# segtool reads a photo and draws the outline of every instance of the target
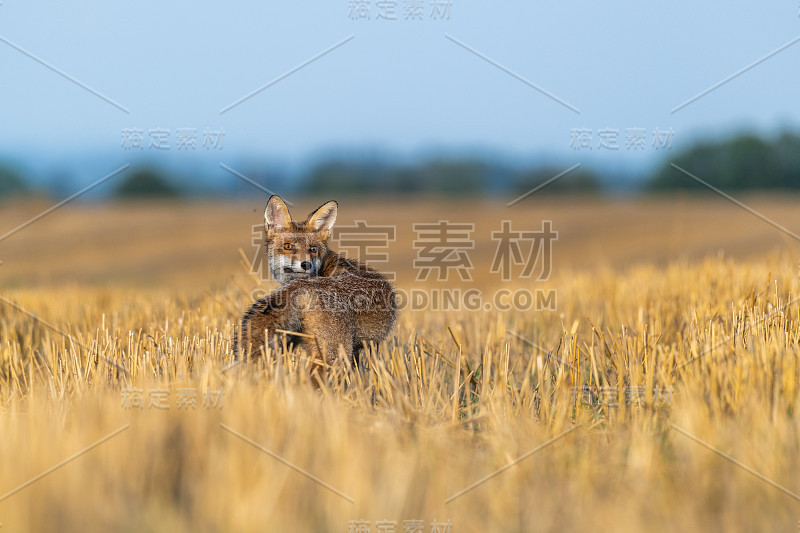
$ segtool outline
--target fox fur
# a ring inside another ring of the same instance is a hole
[[[319,365],[321,375],[326,366],[332,364],[342,349],[349,362],[365,344],[381,342],[392,330],[397,316],[396,296],[390,282],[379,272],[357,261],[342,257],[327,246],[338,212],[338,203],[331,200],[313,211],[303,223],[292,220],[285,202],[275,194],[268,200],[265,212],[266,246],[269,267],[274,278],[282,285],[271,294],[256,301],[244,314],[236,329],[234,348],[237,360],[259,357],[264,353],[267,341],[280,331],[298,333],[289,336],[291,341],[305,348]]]

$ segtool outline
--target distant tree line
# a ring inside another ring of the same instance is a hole
[[[442,159],[411,165],[399,166],[384,164],[332,161],[325,162],[312,169],[304,186],[305,191],[323,193],[347,193],[440,194],[451,196],[487,192],[522,193],[544,183],[560,173],[563,169],[547,166],[519,170],[477,159],[446,160]],[[556,180],[546,186],[549,193],[569,192],[594,193],[602,189],[600,176],[588,171],[579,169],[563,179]]]
[[[614,177],[581,168],[553,180],[564,168],[545,165],[523,168],[514,167],[496,161],[474,158],[441,158],[410,164],[399,164],[384,160],[328,159],[312,167],[302,175],[290,179],[272,171],[266,172],[273,187],[300,193],[327,194],[435,194],[451,196],[484,193],[521,194],[541,186],[541,194],[575,193],[586,194],[601,193],[614,186]],[[800,135],[784,132],[774,137],[767,138],[747,133],[723,140],[699,142],[662,163],[651,175],[641,177],[632,187],[640,191],[699,190],[707,188],[701,181],[724,190],[800,190]],[[199,192],[191,182],[181,181],[171,173],[152,166],[144,166],[127,171],[106,195],[119,199],[160,198],[169,199]],[[23,172],[13,166],[0,162],[0,199],[39,193],[25,181]],[[261,182],[265,168],[255,165],[243,172]],[[234,188],[227,191],[235,195],[251,185],[233,179]]]
[[[23,195],[29,192],[29,189],[20,171],[11,166],[4,165],[0,165],[0,197],[6,197]]]
[[[127,199],[156,198],[177,198],[180,194],[180,189],[170,181],[169,177],[155,168],[149,167],[135,169],[121,179],[114,191],[114,196]]]
[[[785,132],[773,139],[767,139],[751,134],[743,134],[727,140],[715,142],[701,142],[679,154],[656,173],[646,184],[647,188],[653,191],[679,189],[701,189],[706,187],[701,182],[687,175],[686,172],[714,186],[724,190],[800,190],[800,136],[793,133]],[[676,166],[686,171],[682,173]]]

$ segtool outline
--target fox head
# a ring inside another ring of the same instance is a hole
[[[293,280],[311,277],[319,275],[323,257],[328,251],[327,243],[338,213],[338,205],[336,201],[329,201],[310,214],[304,222],[296,222],[292,220],[285,202],[277,194],[269,198],[265,211],[266,238],[268,262],[274,279],[283,285]]]

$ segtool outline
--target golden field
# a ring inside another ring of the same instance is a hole
[[[591,199],[534,196],[510,208],[491,200],[432,201],[340,199],[340,226],[360,221],[397,228],[384,269],[397,272],[397,287],[405,292],[474,288],[485,294],[541,288],[557,290],[557,310],[470,311],[404,310],[390,339],[365,355],[358,368],[334,367],[320,391],[310,386],[304,356],[288,347],[270,360],[234,365],[230,354],[232,325],[257,292],[274,287],[248,269],[257,252],[250,227],[263,221],[264,197],[240,203],[66,205],[0,242],[0,521],[3,531],[578,531],[795,531],[800,523],[800,305],[800,242],[751,213],[719,198]],[[413,223],[443,221],[475,223],[472,281],[416,282]],[[490,237],[504,219],[521,229],[537,229],[548,219],[558,233],[550,279],[503,281],[489,271],[496,245]],[[800,232],[797,198],[747,197],[744,203],[789,231]],[[0,233],[6,233],[47,208],[48,204],[0,205]],[[294,216],[303,216],[326,199],[291,198]]]

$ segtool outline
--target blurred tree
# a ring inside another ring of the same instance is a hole
[[[475,193],[486,189],[489,184],[489,164],[476,160],[437,160],[413,166],[392,166],[387,164],[333,161],[322,163],[311,170],[307,182],[307,190],[312,193],[331,192],[350,194],[358,194],[379,192],[400,193],[416,193],[427,192],[447,194]]]
[[[437,160],[429,163],[420,170],[425,178],[423,182],[429,191],[448,194],[471,194],[486,190],[489,186],[489,167],[486,163],[476,160]]]
[[[29,189],[22,177],[20,173],[11,167],[3,165],[4,166],[0,166],[0,198],[6,198],[20,195],[29,191]]]
[[[418,167],[408,166],[401,166],[388,171],[386,176],[387,186],[392,191],[403,194],[412,194],[422,192],[425,188],[425,177]]]
[[[380,173],[378,166],[358,162],[328,161],[315,166],[310,172],[307,182],[308,193],[335,193],[352,194],[373,192],[382,188],[378,182]]]
[[[155,169],[149,168],[142,168],[129,173],[118,185],[114,191],[114,196],[127,199],[136,198],[174,198],[178,196],[180,191],[169,182],[168,178]]]
[[[776,157],[782,162],[780,181],[789,189],[800,189],[800,136],[794,133],[788,132],[784,132],[778,138],[773,145]]]
[[[716,187],[726,190],[757,190],[796,189],[800,188],[800,137],[790,133],[784,133],[774,140],[766,140],[753,134],[746,133],[721,142],[707,142],[699,143],[674,158],[671,162]],[[647,183],[647,188],[651,190],[684,189],[705,189],[703,185],[687,176],[666,163]]]
[[[590,171],[579,168],[543,187],[537,194],[579,193],[584,194],[598,194],[602,188],[601,181],[598,176]],[[518,172],[513,181],[514,194],[520,195],[542,185],[564,171],[564,168],[546,167],[529,169]]]

